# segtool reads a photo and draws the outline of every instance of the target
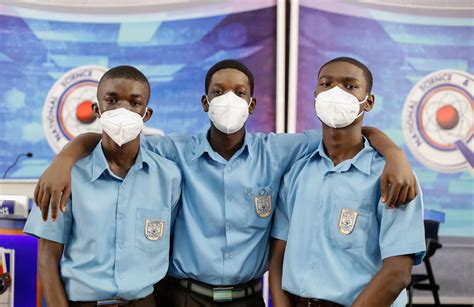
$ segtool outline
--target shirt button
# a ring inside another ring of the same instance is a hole
[[[231,196],[227,196],[227,200],[230,201],[232,201],[233,197]]]
[[[121,249],[124,249],[124,244],[119,244],[119,248]]]
[[[226,226],[226,230],[230,230],[231,228],[231,227],[228,223]]]
[[[126,185],[124,184],[122,184],[121,189],[125,189],[126,187]]]
[[[123,277],[123,275],[119,273],[118,276],[119,279],[122,279]]]
[[[226,170],[227,169],[229,171],[233,168],[231,166],[227,166]]]
[[[306,292],[304,289],[302,292],[302,296],[305,296]]]

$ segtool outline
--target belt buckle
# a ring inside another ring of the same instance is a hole
[[[219,287],[217,288],[213,288],[213,301],[217,302],[221,302],[232,301],[232,292],[234,288],[235,287]]]

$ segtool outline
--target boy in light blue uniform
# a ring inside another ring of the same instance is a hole
[[[420,195],[403,209],[389,209],[380,200],[380,176],[386,161],[370,145],[361,133],[363,112],[372,109],[374,98],[370,93],[372,80],[370,72],[362,63],[350,58],[337,58],[323,65],[320,71],[315,104],[318,116],[323,123],[323,139],[313,153],[295,163],[283,179],[279,194],[279,199],[274,218],[270,279],[273,300],[280,306],[342,306],[405,306],[407,300],[404,288],[410,283],[412,265],[421,263],[425,248],[422,199]]]
[[[254,84],[253,75],[246,66],[236,60],[225,60],[214,65],[207,73],[205,85],[205,94],[202,98],[203,110],[208,113],[211,123],[209,131],[192,136],[174,135],[147,138],[143,142],[149,148],[176,162],[183,173],[182,205],[176,219],[169,275],[170,286],[159,299],[169,299],[165,306],[214,306],[217,302],[223,306],[263,306],[261,278],[267,268],[271,223],[282,175],[294,161],[315,150],[319,141],[318,133],[313,131],[302,134],[273,134],[251,133],[246,131],[245,122],[256,106],[256,100],[253,96]],[[368,138],[376,143],[386,153],[394,153],[398,157],[398,151],[387,138],[369,128],[366,132],[371,132]],[[93,143],[98,136],[83,135],[71,143],[77,150],[61,153],[55,164],[66,156],[76,158],[86,146],[76,146],[81,143]],[[54,182],[67,171],[67,161],[61,161],[61,169],[52,166],[50,172]],[[409,167],[405,173],[399,169],[399,158],[395,158],[395,177],[411,175]],[[49,207],[49,202],[42,202],[42,207]],[[402,199],[394,195],[391,199]]]
[[[72,170],[72,195],[66,211],[58,216],[58,222],[42,221],[40,208],[34,207],[27,221],[24,232],[39,237],[39,273],[47,306],[94,306],[105,304],[116,304],[132,306],[155,306],[152,286],[166,275],[169,263],[170,236],[173,221],[181,191],[181,173],[174,163],[142,147],[139,134],[144,124],[152,115],[152,109],[147,107],[150,93],[148,81],[142,73],[130,66],[118,66],[106,72],[100,81],[97,95],[99,104],[94,105],[94,110],[100,119],[103,131],[102,140],[89,155],[76,163]]]

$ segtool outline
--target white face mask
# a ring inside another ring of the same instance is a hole
[[[142,129],[144,124],[143,119],[146,114],[146,109],[143,117],[136,113],[128,110],[124,108],[120,108],[111,110],[100,113],[100,108],[99,111],[100,115],[101,113],[100,122],[103,131],[119,146],[121,146],[133,140],[138,136]]]
[[[215,97],[209,103],[208,116],[216,128],[223,133],[230,134],[239,131],[244,125],[249,115],[249,110],[248,112],[249,105],[246,100],[243,99],[236,95],[232,90],[223,95]]]
[[[359,116],[363,114],[363,111],[359,113],[360,105],[367,101],[368,95],[363,101],[359,102],[358,98],[335,85],[332,89],[319,93],[315,99],[315,106],[317,114],[320,120],[328,126],[334,128],[341,128],[346,127],[353,123]]]

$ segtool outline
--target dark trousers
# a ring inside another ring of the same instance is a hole
[[[190,291],[181,286],[176,282],[168,278],[166,278],[155,286],[155,299],[157,303],[156,306],[163,307],[238,307],[266,307],[261,292],[244,298],[228,302],[215,302],[210,298]]]
[[[130,304],[114,305],[107,305],[103,307],[113,307],[118,306],[123,307],[121,306],[132,307],[154,307],[156,306],[154,296],[150,295],[144,298],[144,299],[129,303]],[[69,302],[68,306],[73,307],[94,307],[98,306],[96,302]]]

